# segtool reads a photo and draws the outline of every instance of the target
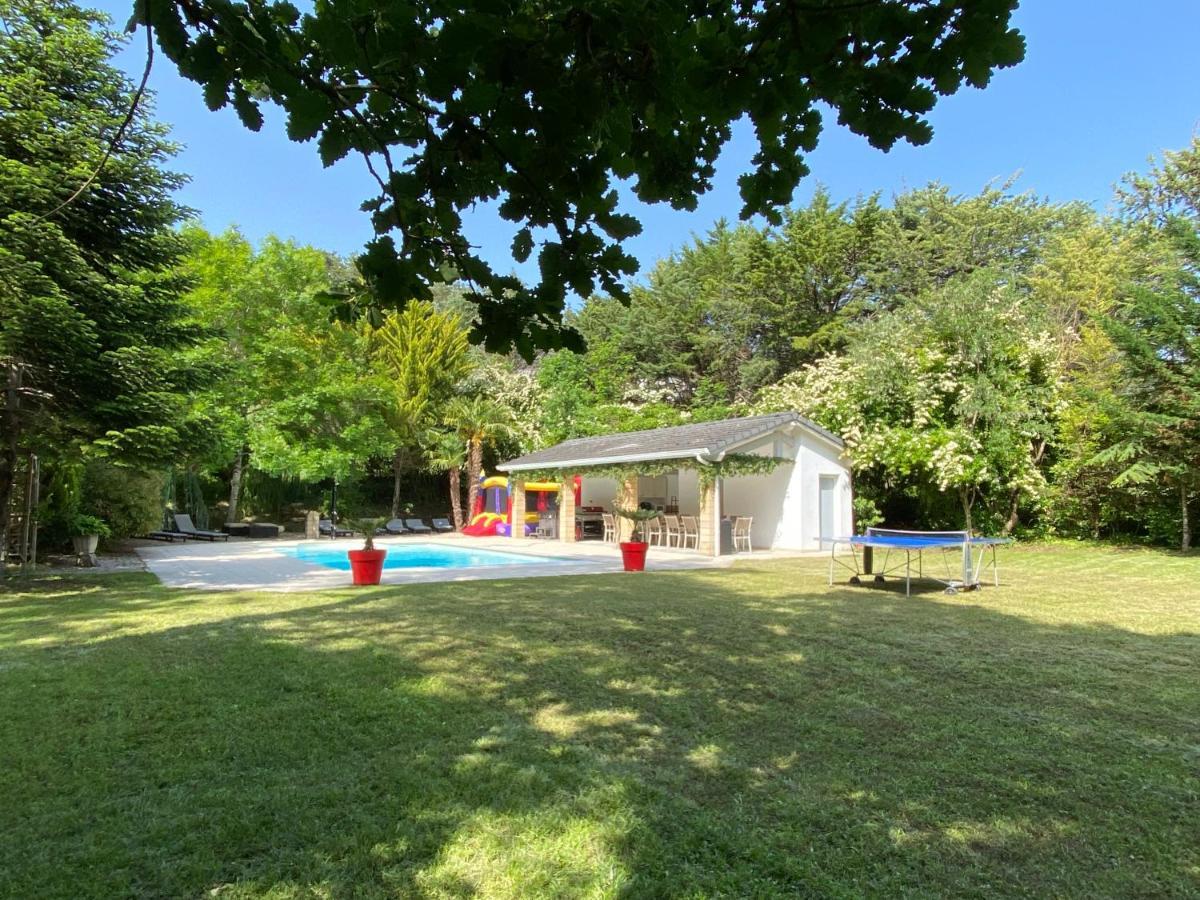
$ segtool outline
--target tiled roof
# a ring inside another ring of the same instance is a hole
[[[799,426],[841,447],[843,443],[839,437],[795,412],[784,412],[771,414],[569,440],[503,463],[499,467],[503,471],[594,465],[700,456],[710,460],[717,460],[726,452],[756,438],[790,426]]]

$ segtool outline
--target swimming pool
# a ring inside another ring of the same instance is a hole
[[[461,569],[529,565],[553,565],[572,562],[571,560],[541,557],[495,551],[420,543],[403,542],[385,545],[388,552],[384,564],[385,569],[434,568]],[[290,550],[291,555],[302,561],[344,571],[351,569],[346,549],[357,549],[345,545],[331,546],[325,543],[304,543]]]

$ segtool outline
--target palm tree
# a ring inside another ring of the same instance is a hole
[[[455,385],[470,369],[467,330],[460,318],[437,310],[432,302],[412,301],[402,311],[389,313],[379,328],[368,330],[372,346],[374,363],[389,388],[389,401],[383,415],[396,440],[392,457],[393,490],[392,515],[399,516],[401,507],[401,483],[403,471],[422,458],[422,436],[434,422],[437,407],[452,395]]]
[[[498,438],[512,433],[512,418],[509,409],[484,394],[457,397],[446,406],[443,420],[458,436],[465,448],[467,457],[468,495],[468,510],[473,511],[479,494],[483,447],[485,443],[492,443]]]
[[[461,487],[461,472],[466,460],[466,448],[456,431],[438,431],[430,434],[426,443],[426,463],[432,472],[447,472],[452,517],[456,530],[461,531],[465,523],[463,515]]]

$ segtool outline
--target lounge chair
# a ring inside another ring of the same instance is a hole
[[[403,520],[399,518],[394,518],[386,522],[382,528],[378,529],[377,533],[382,534],[399,535],[408,533],[409,529],[405,525]]]
[[[345,537],[353,536],[354,532],[351,530],[338,527],[335,529],[331,519],[320,519],[318,525],[319,533],[324,536]]]
[[[186,542],[188,535],[175,531],[155,530],[147,533],[144,537],[148,539],[165,541],[173,543],[178,540]]]
[[[434,518],[430,520],[435,531],[442,532],[453,532],[455,529],[452,523],[446,518]]]
[[[420,519],[409,518],[404,520],[405,527],[411,532],[419,534],[432,534],[434,530]]]
[[[176,526],[176,531],[188,537],[213,541],[220,539],[227,542],[230,536],[223,532],[203,530],[196,528],[188,514],[175,514],[174,519]]]

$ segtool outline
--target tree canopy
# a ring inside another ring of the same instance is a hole
[[[218,340],[206,343],[191,354],[191,361],[208,366],[217,376],[202,396],[212,424],[215,469],[230,464],[230,486],[227,517],[237,521],[243,473],[251,445],[251,436],[273,402],[292,393],[304,393],[314,377],[297,370],[296,360],[307,360],[311,348],[323,341],[313,328],[328,319],[328,307],[321,300],[339,274],[333,258],[319,250],[268,236],[257,249],[234,228],[214,236],[192,223],[182,231],[190,249],[183,267],[192,287],[186,299],[198,323]],[[292,463],[267,459],[277,471],[288,471]]]
[[[736,121],[749,119],[759,145],[750,170],[740,177],[743,217],[761,214],[778,222],[823,128],[823,108],[879,149],[903,140],[922,145],[933,135],[927,116],[940,96],[987,85],[995,69],[1021,62],[1025,41],[1009,24],[1017,0],[879,0],[765,4],[734,0],[693,4],[523,2],[415,3],[398,0],[318,3],[307,13],[286,0],[245,4],[222,0],[136,0],[130,24],[152,27],[160,45],[185,76],[201,83],[209,107],[232,105],[248,128],[261,128],[263,101],[284,107],[292,140],[313,140],[327,166],[353,152],[365,157],[379,190],[365,205],[376,232],[361,265],[376,298],[389,304],[427,295],[432,282],[461,279],[480,308],[474,336],[492,349],[515,347],[528,358],[538,347],[579,346],[577,335],[560,325],[568,294],[587,296],[597,289],[627,300],[625,280],[637,267],[621,243],[641,230],[637,218],[618,212],[618,188],[626,187],[641,201],[691,209],[712,184],[715,162]],[[512,257],[522,263],[536,251],[541,281],[531,286],[493,270],[471,246],[463,227],[462,210],[490,201],[513,227]]]
[[[885,200],[874,195],[841,202],[819,190],[809,203],[787,210],[779,226],[717,223],[634,285],[630,303],[597,293],[567,317],[588,343],[585,354],[562,350],[542,354],[531,364],[471,347],[457,376],[441,383],[425,424],[403,462],[412,487],[425,467],[447,471],[452,507],[460,502],[461,468],[474,485],[487,456],[502,458],[569,438],[779,409],[796,409],[843,435],[850,451],[860,525],[883,519],[894,525],[1090,535],[1136,534],[1156,541],[1186,543],[1199,483],[1196,458],[1196,229],[1188,202],[1194,147],[1127,181],[1121,214],[1107,218],[1078,203],[1057,204],[1002,184],[965,196],[934,183]],[[315,313],[267,338],[266,357],[297,362],[264,377],[260,398],[289,424],[278,447],[325,461],[329,449],[309,416],[319,409],[359,410],[347,423],[377,422],[379,429],[332,428],[350,472],[385,472],[397,443],[392,395],[420,397],[418,381],[381,382],[382,363],[357,363],[327,342],[373,333],[369,322],[332,329]],[[474,311],[453,288],[439,290],[432,309],[461,320]],[[260,464],[273,467],[281,460],[267,430],[250,437]],[[291,300],[263,296],[263,321],[284,323]],[[405,312],[424,321],[431,307],[413,301]],[[422,352],[411,359],[414,373],[436,354]],[[319,392],[336,384],[347,406]],[[319,360],[340,360],[314,377]]]
[[[58,0],[0,0],[0,363],[8,380],[22,382],[22,396],[4,405],[4,452],[0,465],[0,515],[6,516],[17,447],[61,459],[89,451],[110,453],[127,463],[154,463],[207,444],[209,424],[192,399],[212,374],[205,367],[185,364],[182,353],[199,339],[181,299],[185,283],[177,266],[186,247],[174,227],[185,213],[171,197],[184,178],[164,167],[175,152],[166,130],[141,106],[127,123],[119,146],[110,149],[108,137],[120,129],[133,103],[134,87],[108,60],[121,44],[102,17]]]

